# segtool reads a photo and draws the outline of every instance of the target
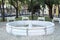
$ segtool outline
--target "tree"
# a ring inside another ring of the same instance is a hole
[[[31,0],[31,10],[33,10],[33,7],[36,3],[37,2],[41,5],[43,6],[43,11],[46,3],[47,7],[48,5],[49,11],[49,17],[52,18],[53,18],[52,13],[52,8],[53,4],[57,5],[60,4],[60,0]],[[32,15],[34,14],[33,12]]]
[[[5,17],[4,10],[4,1],[6,0],[2,0],[2,7],[1,12],[2,10],[2,15],[3,21],[5,21]]]
[[[50,18],[54,19],[53,18],[52,13],[52,8],[53,4],[58,5],[60,0],[45,0],[45,4],[48,6],[49,10],[49,14]]]
[[[17,13],[18,9],[18,1],[22,3],[23,4],[27,3],[26,4],[28,5],[28,10],[32,12],[32,20],[33,18],[33,14],[35,13],[34,9],[35,11],[34,6],[38,4],[40,5],[38,6],[42,5],[43,7],[44,8],[46,3],[47,7],[48,5],[49,10],[49,14],[50,18],[53,18],[52,13],[52,5],[55,4],[59,4],[59,2],[60,0],[13,0],[11,4],[11,0],[9,0],[11,5],[13,5],[15,7],[16,11],[16,16],[17,14],[16,19],[18,16],[18,11]],[[25,2],[25,1],[26,1],[27,2]],[[44,10],[44,9],[43,9],[43,10]]]
[[[38,14],[40,17],[40,9],[41,9],[40,5],[44,6],[42,7],[44,8],[45,6],[44,7],[45,3],[44,5],[44,0],[32,0],[34,1],[31,0],[31,4],[32,10],[31,8],[32,12],[32,20],[33,18],[33,13],[34,15],[36,11],[35,11],[36,9],[39,14]],[[34,9],[34,7],[35,7],[35,8]],[[43,10],[44,10],[44,9],[43,9]]]
[[[27,4],[28,6],[28,10],[32,12],[32,20],[33,18],[33,14],[35,13],[34,9],[35,11],[34,6],[36,6],[38,4],[39,7],[41,3],[42,4],[45,2],[41,0],[36,1],[38,0],[9,0],[9,3],[14,6],[14,7],[16,10],[16,18],[18,18],[18,2],[22,2],[20,3],[24,5]]]
[[[0,1],[0,10],[1,8],[1,3],[2,5],[1,0]]]
[[[20,5],[17,5],[20,3],[24,1],[25,0],[8,0],[11,6],[13,6],[16,10],[16,18],[18,18],[18,10],[20,9],[18,9]]]
[[[32,21],[33,19],[33,13],[34,15],[37,10],[39,11],[40,9],[40,5],[42,5],[44,7],[43,3],[44,5],[44,0],[26,0],[26,2],[28,5],[28,10],[32,12],[31,16],[32,14]]]
[[[18,0],[8,0],[11,6],[13,6],[16,10],[16,18],[18,18]]]

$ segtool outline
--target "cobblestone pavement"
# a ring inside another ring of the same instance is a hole
[[[55,32],[54,33],[50,35],[45,35],[47,36],[43,35],[45,36],[15,36],[11,34],[8,34],[5,29],[6,28],[5,24],[7,23],[5,22],[0,22],[0,40],[60,40],[60,24],[56,22],[55,25]]]

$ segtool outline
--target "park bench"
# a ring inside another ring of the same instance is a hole
[[[45,21],[45,17],[38,17],[38,20],[41,21]]]
[[[56,22],[56,21],[60,22],[60,19],[55,13],[54,16],[52,20],[52,22]]]
[[[14,21],[15,21],[15,17],[7,17],[7,22]]]
[[[29,17],[22,16],[22,20],[29,20]]]
[[[52,22],[58,21],[60,24],[60,18],[57,17],[53,17]]]

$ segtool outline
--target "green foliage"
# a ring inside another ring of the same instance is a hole
[[[54,0],[54,4],[60,4],[60,0]]]
[[[45,17],[45,21],[52,21],[52,19],[48,17]],[[35,18],[33,20],[37,20],[38,16],[34,15],[33,17]],[[22,20],[22,17],[18,17],[20,18],[16,18],[16,20]],[[32,20],[32,17],[33,16],[29,16],[29,20]]]
[[[0,4],[1,6],[1,2],[0,0]]]
[[[33,20],[37,20],[38,16],[33,16]],[[32,20],[32,16],[29,16],[29,19]]]
[[[20,17],[15,19],[18,21],[19,20],[22,20],[22,17]]]
[[[45,21],[51,21],[53,20],[49,17],[45,17]]]
[[[33,15],[35,16],[33,16],[35,18],[33,20],[37,20],[38,16]],[[20,18],[16,18],[16,20],[22,20],[22,17],[18,17]],[[32,20],[32,16],[27,16],[29,17],[29,20]]]
[[[45,3],[49,5],[58,4],[56,5],[60,4],[60,0],[45,0]]]
[[[37,1],[39,4],[42,5],[43,7],[45,7],[45,4],[52,6],[53,4],[59,4],[60,3],[60,0],[8,0],[10,4],[13,5],[14,7],[15,7],[17,4],[16,4],[17,2],[18,1],[21,2],[21,4],[25,5],[24,4],[27,4],[30,9],[31,5],[33,6],[36,5]],[[32,2],[32,3],[31,3]],[[15,6],[14,6],[15,5]]]
[[[0,22],[4,22],[2,18],[0,18]],[[6,21],[7,21],[6,17],[5,20]]]

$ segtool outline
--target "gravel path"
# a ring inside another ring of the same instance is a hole
[[[45,35],[47,36],[43,35],[45,36],[15,36],[11,34],[8,34],[5,29],[6,25],[5,27],[6,22],[0,22],[0,40],[60,40],[60,24],[56,22],[55,25],[56,23],[55,28],[55,32],[54,33],[50,35]]]

